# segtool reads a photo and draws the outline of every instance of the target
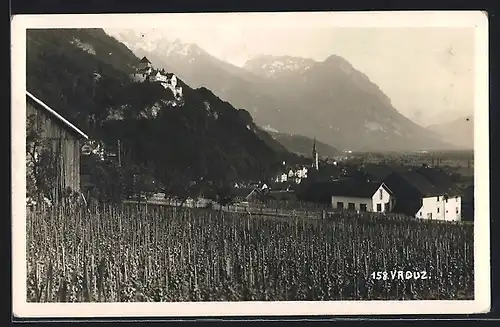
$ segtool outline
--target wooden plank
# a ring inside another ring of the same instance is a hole
[[[56,199],[67,186],[76,191],[80,191],[80,147],[78,138],[74,134],[69,132],[60,124],[54,121],[54,118],[43,111],[32,105],[28,101],[27,106],[27,117],[33,116],[36,130],[40,133],[42,140],[47,141],[47,148],[55,158],[56,169],[57,173],[56,182],[57,186],[53,195]]]

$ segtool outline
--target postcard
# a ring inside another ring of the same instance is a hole
[[[18,317],[115,317],[344,316],[420,314],[466,314],[490,311],[488,35],[488,14],[479,11],[403,12],[339,12],[52,15],[18,15],[12,18],[12,74],[13,314]]]

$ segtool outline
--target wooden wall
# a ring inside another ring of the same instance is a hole
[[[27,119],[31,116],[35,116],[35,125],[43,140],[47,147],[51,152],[56,160],[57,180],[56,184],[57,186],[53,193],[54,199],[59,198],[61,191],[68,187],[75,191],[80,191],[80,144],[79,137],[64,124],[45,110],[27,101]]]

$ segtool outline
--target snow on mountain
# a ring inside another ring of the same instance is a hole
[[[448,148],[449,144],[441,143],[441,136],[417,125],[397,111],[393,106],[389,97],[363,73],[342,57],[335,55],[330,56],[322,62],[317,62],[309,58],[300,58],[286,55],[280,56],[264,55],[248,60],[242,68],[234,66],[211,55],[196,45],[169,39],[165,36],[152,45],[143,40],[141,36],[123,33],[117,36],[119,40],[127,45],[140,57],[145,55],[156,66],[172,71],[189,85],[196,88],[203,87],[209,88],[222,99],[237,107],[249,110],[258,125],[263,126],[269,125],[281,132],[326,140],[336,147],[363,150],[382,149],[386,150],[434,148]],[[145,51],[154,48],[152,52]]]
[[[180,39],[176,39],[173,41],[163,40],[157,43],[157,51],[161,51],[165,56],[175,56],[190,57],[191,62],[199,55],[205,52],[195,44],[191,43],[183,43]]]
[[[166,56],[177,56],[190,57],[191,62],[195,60],[195,57],[205,52],[195,44],[191,43],[184,43],[179,39],[172,40],[163,32],[154,30],[148,31],[138,31],[123,29],[108,29],[105,30],[107,34],[114,37],[124,44],[130,49],[135,52],[147,53],[160,52]]]
[[[251,59],[246,62],[243,68],[253,73],[266,77],[276,77],[281,76],[284,74],[302,72],[310,68],[316,62],[312,59],[287,56],[281,56],[263,55]]]

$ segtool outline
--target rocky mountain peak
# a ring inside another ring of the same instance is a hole
[[[284,74],[304,72],[316,63],[313,59],[290,56],[261,55],[247,61],[243,68],[250,72],[267,77],[276,77]]]

